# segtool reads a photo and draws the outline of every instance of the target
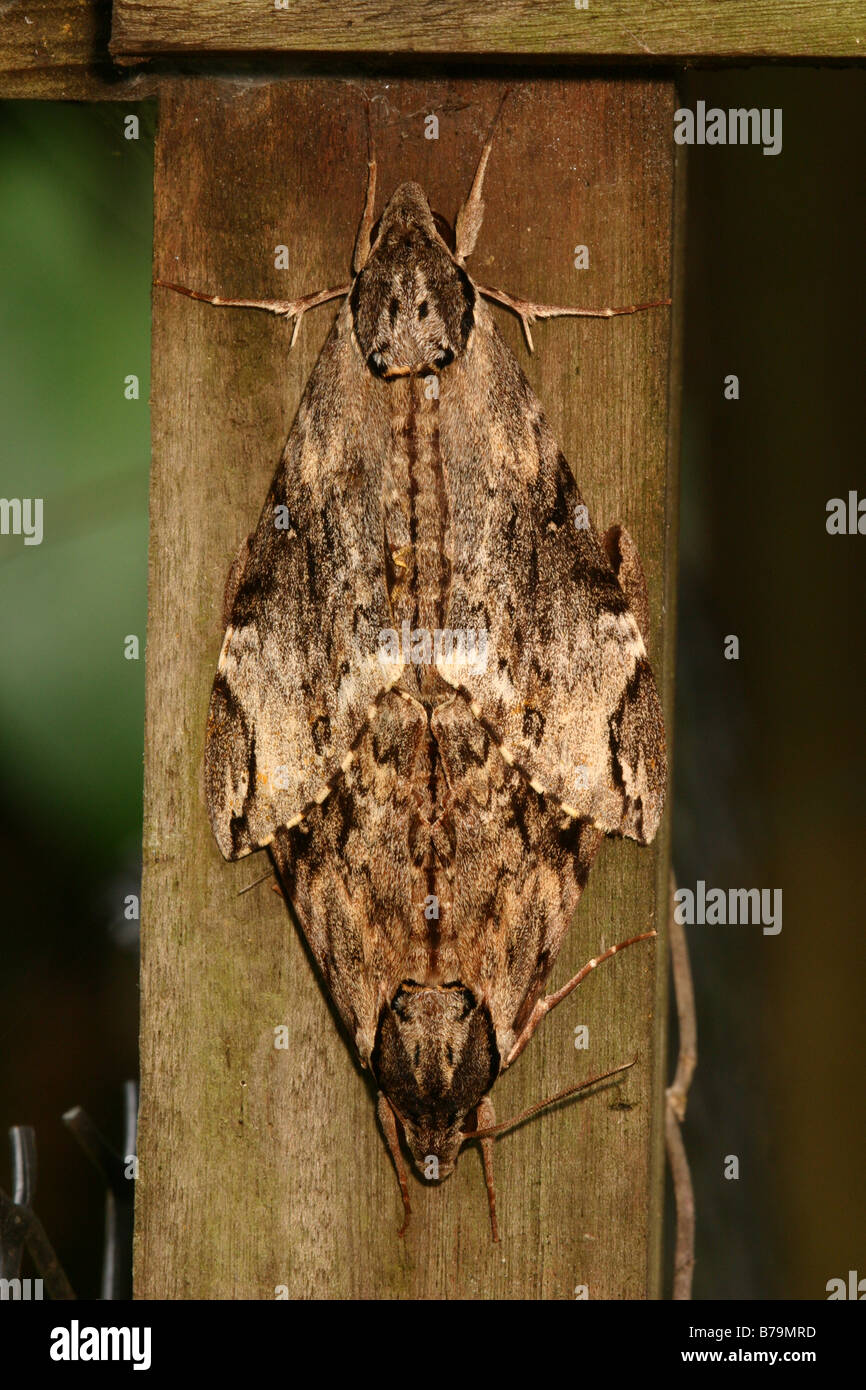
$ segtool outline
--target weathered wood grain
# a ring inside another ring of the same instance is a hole
[[[397,1183],[375,1123],[371,1090],[355,1065],[284,905],[265,883],[241,897],[239,891],[269,869],[265,855],[226,865],[211,838],[202,789],[203,736],[210,686],[222,636],[221,597],[229,562],[258,514],[306,379],[334,316],[332,305],[307,316],[291,354],[288,326],[260,313],[215,309],[157,288],[154,295],[151,532],[148,643],[142,989],[142,1073],[136,1251],[138,1298],[272,1297],[280,1284],[294,1297],[569,1298],[584,1283],[593,1298],[653,1296],[658,1290],[666,954],[664,937],[604,964],[546,1023],[495,1092],[502,1119],[586,1075],[639,1056],[622,1084],[537,1118],[496,1143],[502,1245],[490,1243],[480,1157],[469,1150],[441,1189],[411,1182],[415,1220],[402,1241]],[[292,297],[345,279],[364,189],[367,138],[362,88],[349,82],[297,81],[268,84],[190,80],[163,94],[155,175],[155,274],[194,288],[229,295]],[[471,266],[477,278],[541,300],[599,305],[648,300],[670,292],[673,192],[672,83],[644,80],[534,81],[515,93],[505,111],[488,172],[486,221]],[[663,310],[608,322],[563,320],[535,328],[536,353],[529,359],[513,319],[501,319],[570,459],[598,526],[620,518],[637,538],[650,580],[653,652],[671,716],[673,474],[668,452],[671,317]],[[453,222],[502,89],[495,81],[368,83],[383,200],[404,177],[419,179],[436,209]],[[652,850],[617,841],[604,845],[553,978],[558,985],[603,946],[666,921],[668,817]],[[590,271],[573,269],[576,244],[590,246]],[[575,1025],[589,1025],[590,1051],[574,1049]],[[274,247],[290,247],[290,270],[274,270]],[[439,140],[424,139],[424,116],[439,115]],[[274,1029],[288,1025],[290,1050],[274,1050]]]
[[[310,0],[288,0],[283,9],[266,0],[115,0],[112,49],[117,56],[188,52],[397,52],[407,54],[554,54],[560,56],[634,57],[646,62],[695,57],[791,56],[862,57],[866,36],[866,14],[861,0],[776,0],[771,6],[760,0],[588,0],[587,9],[577,9],[573,0],[499,0],[469,5],[465,0]]]
[[[119,70],[112,62],[108,52],[112,0],[12,0],[0,6],[0,98],[103,100],[141,99],[154,93],[154,82],[149,74]]]

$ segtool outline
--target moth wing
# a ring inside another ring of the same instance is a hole
[[[557,957],[603,835],[585,820],[564,824],[517,770],[504,762],[493,739],[476,719],[462,693],[439,706],[430,721],[448,781],[450,800],[447,816],[447,837],[452,849],[449,873],[452,918],[464,927],[442,946],[455,953],[442,966],[456,978],[472,980],[480,996],[489,1003],[501,1057],[507,1057],[544,986]]]
[[[621,833],[644,843],[652,840],[662,814],[666,770],[664,728],[659,699],[638,623],[590,521],[570,469],[524,375],[483,305],[477,306],[475,331],[458,372],[440,387],[440,439],[450,492],[452,581],[448,622],[452,633],[469,630],[477,635],[469,660],[441,659],[437,669],[452,686],[466,690],[480,718],[535,789],[552,797],[572,815],[608,833]],[[483,659],[479,661],[479,632],[487,634]]]
[[[323,800],[364,728],[371,709],[400,676],[403,662],[383,650],[379,634],[392,623],[385,584],[381,474],[389,443],[387,411],[369,397],[384,388],[365,371],[352,345],[350,312],[344,307],[310,378],[257,527],[241,555],[237,583],[210,703],[205,754],[205,789],[213,832],[224,857],[234,859],[270,842],[277,828],[295,825],[303,813]]]
[[[392,691],[379,702],[376,716],[361,738],[349,767],[325,802],[310,812],[305,833],[277,831],[272,848],[273,857],[298,919],[333,1000],[365,1065],[369,1064],[382,1000],[391,1000],[404,977],[422,977],[429,951],[422,908],[427,890],[425,869],[411,850],[418,816],[415,789],[416,763],[427,738],[427,717],[416,701]]]

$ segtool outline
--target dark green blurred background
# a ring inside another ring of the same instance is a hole
[[[863,442],[863,229],[866,222],[866,72],[756,67],[686,76],[680,104],[783,108],[783,152],[774,159],[749,146],[689,150],[674,827],[676,872],[682,885],[782,888],[785,918],[778,937],[754,927],[696,926],[688,930],[698,998],[700,1058],[686,1128],[699,1212],[695,1297],[824,1298],[827,1280],[866,1268],[866,1132],[864,1094],[866,915],[861,902],[865,537],[827,535],[826,501],[866,487]],[[4,903],[0,984],[0,1125],[35,1124],[41,1164],[37,1208],[80,1295],[98,1291],[103,1190],[59,1121],[62,1111],[79,1102],[119,1142],[122,1080],[136,1074],[137,941],[122,913],[125,895],[138,892],[144,663],[124,660],[125,635],[145,636],[152,141],[153,113],[146,107],[0,103],[0,495],[45,498],[45,540],[40,548],[0,536],[2,663],[0,670],[0,857]],[[143,124],[139,141],[124,140],[124,116],[135,109]],[[740,661],[723,659],[726,635],[740,636]],[[127,374],[140,376],[140,400],[123,399]],[[737,373],[741,399],[725,401],[722,382]],[[739,1156],[740,1179],[725,1180],[726,1155]]]
[[[124,919],[124,897],[139,892],[148,524],[150,287],[153,113],[136,107],[142,128],[138,142],[123,138],[124,107],[4,101],[0,116],[0,496],[44,498],[44,538],[41,546],[24,546],[20,537],[0,536],[0,770],[0,870],[3,886],[2,968],[0,976],[0,1185],[9,1190],[5,1132],[11,1123],[35,1124],[40,1168],[36,1207],[79,1295],[98,1294],[103,1194],[99,1179],[62,1125],[61,1112],[80,1102],[118,1146],[121,1140],[121,1081],[137,1075],[137,924]],[[141,379],[138,401],[124,398],[124,378],[133,373]],[[141,660],[124,659],[124,637],[140,638]]]

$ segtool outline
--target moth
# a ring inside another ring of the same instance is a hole
[[[498,1239],[492,1153],[497,1126],[490,1088],[520,1054],[543,1019],[615,945],[552,995],[543,992],[599,846],[606,833],[651,842],[662,814],[666,772],[664,721],[646,649],[646,587],[635,545],[622,526],[597,535],[568,464],[519,364],[497,329],[487,299],[519,314],[531,349],[530,324],[560,315],[611,317],[671,302],[594,310],[539,305],[474,282],[466,267],[481,228],[492,128],[452,236],[417,183],[402,183],[375,221],[376,163],[372,151],[350,282],[291,302],[228,299],[166,285],[212,304],[262,308],[294,321],[293,342],[305,311],[335,298],[344,300],[308,383],[258,523],[233,563],[225,594],[226,629],[208,713],[205,760],[206,803],[217,846],[229,861],[267,847],[282,887],[362,1064],[377,1084],[377,1115],[399,1179],[406,1221],[411,1207],[401,1144],[427,1179],[448,1177],[466,1140],[480,1138],[494,1239]]]

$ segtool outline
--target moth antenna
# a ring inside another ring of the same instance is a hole
[[[499,1238],[496,1205],[496,1197],[493,1168],[493,1136],[481,1137],[482,1159],[487,1192],[492,1236],[492,1241],[498,1244]],[[487,1130],[495,1127],[495,1110],[490,1096],[484,1096],[477,1106],[476,1113],[476,1122],[479,1126],[479,1130]]]
[[[237,895],[240,896],[250,891],[264,882],[273,877],[273,873],[271,871],[254,880],[249,884],[239,890]]]
[[[491,151],[493,138],[505,103],[514,88],[509,85],[505,90],[501,99],[479,159],[470,191],[465,201],[458,212],[455,224],[455,258],[462,264],[474,250],[483,220],[484,208],[482,193],[485,174]]]
[[[594,1085],[606,1080],[634,1066],[637,1060],[636,1056],[629,1062],[569,1087],[558,1093],[541,1101],[520,1114],[505,1122],[488,1127],[464,1133],[464,1140],[477,1138],[483,1140],[497,1136],[503,1133],[535,1115],[544,1109]]]
[[[398,1233],[402,1237],[408,1228],[411,1211],[406,1172],[400,1149],[395,1113],[385,1095],[379,1091],[377,1098],[377,1115],[396,1171],[402,1198],[404,1213],[403,1221]]]
[[[353,256],[353,269],[356,275],[362,270],[368,259],[371,249],[371,231],[373,226],[377,176],[377,164],[375,155],[369,99],[365,95],[365,104],[368,150],[368,176],[364,208],[358,229]]]

